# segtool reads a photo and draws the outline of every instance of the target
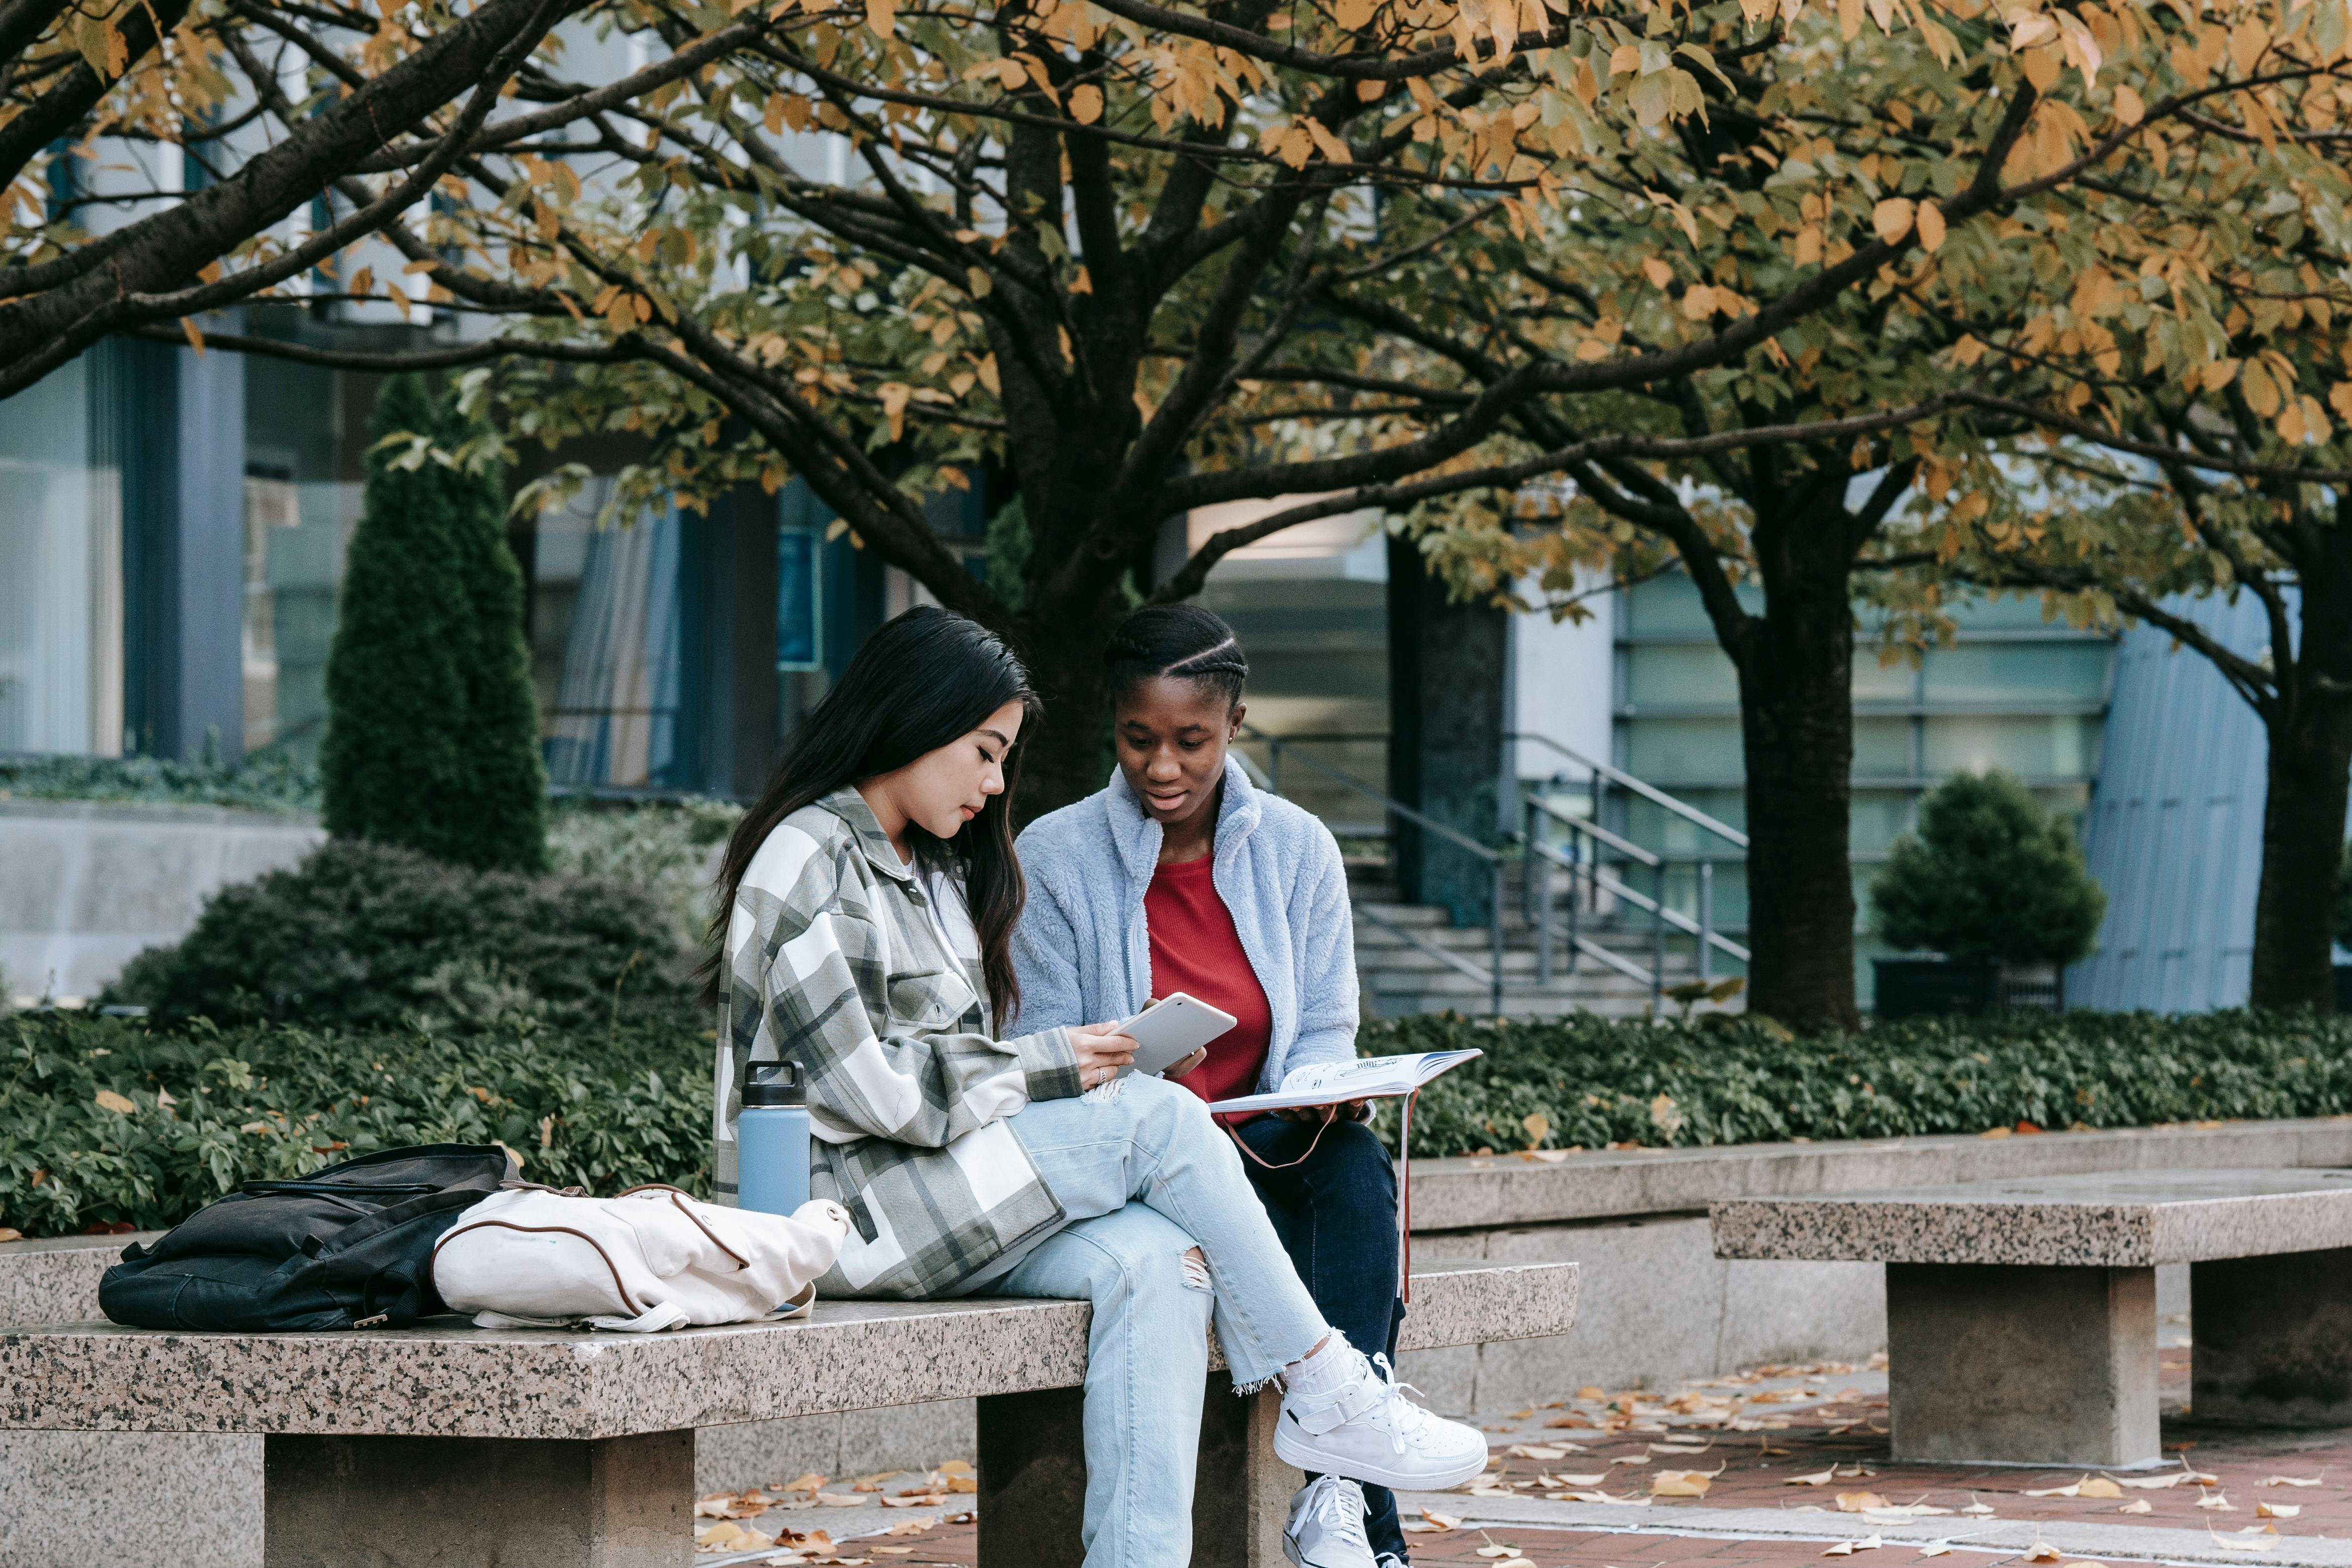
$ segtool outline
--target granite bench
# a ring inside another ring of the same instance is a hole
[[[2192,1331],[2191,1410],[2200,1421],[2279,1427],[2352,1425],[2352,1170],[2269,1169],[2116,1172],[1822,1196],[1730,1199],[1710,1206],[1713,1246],[1720,1258],[1866,1261],[1885,1264],[1888,1322],[1890,1447],[1895,1460],[2134,1467],[2159,1461],[2155,1268],[2189,1264]]]
[[[402,1331],[257,1335],[179,1333],[88,1323],[16,1327],[0,1333],[0,1428],[262,1434],[265,1568],[681,1568],[691,1561],[695,1429],[710,1426],[970,1396],[978,1403],[980,1556],[986,1568],[1076,1568],[1084,1479],[1079,1405],[1090,1307],[1076,1301],[974,1300],[920,1303],[823,1302],[803,1321],[631,1335],[479,1330],[448,1319]],[[1207,1568],[1261,1568],[1279,1563],[1284,1505],[1299,1480],[1271,1451],[1276,1395],[1235,1398],[1213,1335],[1197,1490],[1193,1563]],[[1578,1290],[1573,1263],[1417,1273],[1404,1350],[1557,1335],[1572,1325]]]

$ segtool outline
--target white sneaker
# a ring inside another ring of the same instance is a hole
[[[1295,1494],[1284,1534],[1284,1554],[1300,1568],[1376,1568],[1364,1527],[1365,1500],[1359,1483],[1326,1473]]]
[[[1390,1375],[1385,1355],[1376,1364],[1342,1341],[1324,1353],[1344,1358],[1331,1367],[1297,1380],[1302,1386],[1286,1388],[1275,1437],[1276,1455],[1295,1467],[1403,1490],[1441,1490],[1467,1482],[1485,1471],[1489,1455],[1485,1435],[1475,1427],[1438,1416],[1410,1402]]]
[[[1408,1564],[1401,1558],[1392,1553],[1381,1553],[1376,1561],[1376,1568],[1408,1568]]]

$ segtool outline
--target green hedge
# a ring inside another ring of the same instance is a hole
[[[607,1193],[655,1179],[707,1191],[708,1030],[623,1012],[614,1027],[554,1027],[534,1013],[508,1014],[467,1034],[422,1029],[345,1033],[286,1027],[222,1029],[199,1021],[175,1032],[80,1013],[27,1013],[0,1019],[0,1227],[50,1236],[112,1224],[164,1227],[252,1176],[292,1175],[376,1148],[439,1141],[504,1142],[523,1156],[528,1177]],[[1374,1054],[1475,1045],[1488,1055],[1424,1090],[1414,1120],[1414,1153],[1426,1155],[1544,1147],[1727,1144],[1984,1131],[2024,1122],[2044,1129],[2352,1113],[2352,1020],[2228,1013],[2197,1016],[2067,1014],[1885,1024],[1847,1039],[1794,1040],[1768,1024],[1734,1020],[1663,1027],[1587,1019],[1499,1025],[1440,1014],[1368,1026],[1362,1042]]]
[[[375,1149],[436,1142],[504,1143],[522,1156],[527,1178],[606,1194],[654,1180],[707,1192],[709,1036],[687,1029],[631,1022],[562,1036],[516,1019],[465,1037],[412,1031],[348,1034],[278,1026],[223,1030],[199,1020],[178,1033],[151,1032],[142,1022],[71,1013],[26,1013],[0,1019],[0,1226],[41,1237],[125,1223],[141,1229],[169,1226],[249,1178],[293,1176]]]
[[[1360,1041],[1369,1055],[1477,1046],[1487,1056],[1440,1079],[1423,1092],[1413,1116],[1412,1152],[1428,1156],[1538,1147],[1696,1145],[1983,1131],[2026,1123],[2042,1129],[2137,1126],[2211,1120],[2352,1113],[2352,1019],[2229,1012],[2198,1015],[2064,1013],[1877,1024],[1857,1037],[1797,1040],[1772,1025],[1727,1019],[1663,1027],[1586,1018],[1499,1025],[1444,1013],[1369,1025]]]

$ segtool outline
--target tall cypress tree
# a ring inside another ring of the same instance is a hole
[[[547,800],[519,569],[503,536],[502,474],[493,465],[468,469],[451,459],[459,445],[484,432],[459,411],[454,393],[435,397],[417,374],[390,378],[376,398],[361,518],[349,548],[339,619],[327,673],[329,723],[321,755],[325,824],[331,833],[404,845],[451,862],[483,868],[544,870]],[[423,439],[423,446],[383,439],[403,433]]]

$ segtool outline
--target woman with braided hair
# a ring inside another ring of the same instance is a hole
[[[1302,808],[1255,789],[1229,750],[1244,719],[1247,661],[1231,626],[1204,606],[1175,604],[1139,609],[1118,628],[1108,648],[1117,770],[1102,791],[1030,824],[1017,842],[1030,896],[1013,939],[1024,1031],[1132,1015],[1154,998],[1182,991],[1238,1019],[1236,1026],[1163,1074],[1207,1102],[1276,1089],[1286,1072],[1307,1062],[1353,1060],[1360,1005],[1343,861],[1331,832]],[[1400,1323],[1395,1170],[1360,1103],[1339,1110],[1261,1115],[1226,1127],[1276,1229],[1324,1317],[1386,1375]],[[1290,1509],[1286,1552],[1301,1568],[1404,1568],[1408,1555],[1391,1492],[1333,1475],[1311,1476]]]

